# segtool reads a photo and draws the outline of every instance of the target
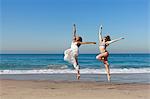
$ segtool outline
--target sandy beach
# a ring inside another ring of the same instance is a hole
[[[86,99],[84,98],[89,99],[149,99],[150,97],[150,84],[139,84],[133,83],[135,84],[129,83],[131,84],[125,83],[112,83],[88,81],[89,82],[81,81],[60,81],[42,80],[43,81],[37,80],[0,80],[0,95],[1,99]]]

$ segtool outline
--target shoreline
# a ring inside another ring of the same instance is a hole
[[[110,83],[91,81],[59,81],[41,80],[43,81],[37,80],[0,80],[0,85],[1,83],[0,90],[0,97],[3,99],[77,99],[75,98],[82,99],[84,98],[89,99],[118,99],[119,97],[122,99],[149,99],[150,97],[149,93],[150,91],[150,84],[145,84],[129,83],[131,84],[125,83]]]
[[[74,73],[65,73],[61,74],[1,74],[0,76],[0,80],[26,80],[24,81],[28,80],[43,81],[47,80],[52,81],[78,81],[76,78],[76,74]],[[120,73],[122,74],[118,73],[120,74],[111,74],[111,83],[133,83],[150,84],[150,73],[133,73],[135,74],[131,73],[126,74]],[[87,82],[91,81],[94,82],[102,82],[107,83],[107,75],[105,74],[81,74],[81,77],[79,81]]]

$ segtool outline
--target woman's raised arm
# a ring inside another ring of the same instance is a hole
[[[99,38],[99,45],[101,41],[102,43],[102,24],[99,29],[99,34],[98,32]]]
[[[76,26],[77,25],[73,24],[73,41],[75,41],[76,37]]]

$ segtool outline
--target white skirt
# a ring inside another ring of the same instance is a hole
[[[72,64],[77,71],[79,69],[79,65],[77,65],[76,59],[78,56],[78,52],[73,50],[71,48],[66,50],[65,49],[64,56],[64,60]]]

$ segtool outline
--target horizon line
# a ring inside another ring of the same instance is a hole
[[[1,55],[4,54],[65,54],[63,53],[0,53]],[[127,53],[128,52],[124,53],[109,53],[112,54],[150,54],[150,52],[146,53],[146,52],[141,53],[143,52],[139,52],[135,53],[131,52]],[[81,53],[78,55],[83,54],[100,54],[98,53]]]

